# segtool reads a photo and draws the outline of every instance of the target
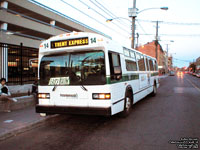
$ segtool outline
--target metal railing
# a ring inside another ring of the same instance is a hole
[[[7,69],[7,73],[6,73],[8,77],[8,85],[19,85],[33,83],[37,78],[37,76],[38,68],[36,63],[32,68],[30,65],[30,60],[32,60],[38,58],[38,49],[28,47],[24,47],[22,43],[19,45],[13,45],[5,43],[0,43],[0,51],[3,51],[7,53],[7,64],[2,64],[2,65],[6,65]]]

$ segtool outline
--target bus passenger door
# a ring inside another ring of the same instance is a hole
[[[145,55],[145,61],[147,74],[147,86],[149,87],[151,84],[151,80],[150,82],[151,77],[150,68],[148,59]]]
[[[148,74],[146,73],[142,73],[139,75],[140,83],[140,89],[146,88],[148,85]]]

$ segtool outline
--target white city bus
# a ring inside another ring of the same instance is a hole
[[[72,32],[53,37],[45,41],[40,45],[39,54],[39,75],[38,98],[38,103],[36,106],[36,112],[43,114],[59,114],[63,113],[103,115],[113,115],[119,113],[124,116],[127,116],[130,112],[131,106],[149,94],[155,95],[159,86],[158,77],[158,69],[156,59],[141,53],[136,50],[124,47],[113,41],[98,34],[81,32]]]

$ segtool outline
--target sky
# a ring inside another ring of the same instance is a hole
[[[155,40],[156,29],[156,25],[155,21],[159,21],[159,27],[158,32],[160,43],[164,50],[167,51],[167,43],[169,55],[173,55],[173,62],[174,66],[183,67],[189,65],[189,62],[195,61],[200,55],[200,10],[199,8],[200,4],[200,0],[136,0],[136,8],[140,11],[149,8],[153,8],[168,7],[168,10],[152,9],[147,10],[142,12],[137,15],[136,26],[136,31],[139,35],[139,46]],[[128,17],[128,8],[133,7],[133,0],[65,0],[35,0],[41,3],[70,17],[98,30],[112,37],[112,39],[118,42],[124,46],[130,47],[131,43],[130,36],[131,38],[131,18]],[[105,19],[114,18],[116,17],[121,17],[127,19],[116,19],[109,23],[107,23]]]

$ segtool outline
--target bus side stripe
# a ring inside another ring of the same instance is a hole
[[[106,83],[109,84],[119,83],[122,82],[134,80],[138,80],[139,78],[139,73],[136,74],[136,73],[132,74],[123,74],[121,79],[119,80],[111,80],[111,76],[107,76],[106,79]],[[158,72],[154,73],[151,73],[151,77],[159,75],[158,74]]]
[[[124,99],[125,98],[121,99],[113,103],[113,105],[114,105],[124,100]]]
[[[139,93],[151,87],[152,87],[154,86],[149,86],[139,91],[134,93],[134,95]]]

